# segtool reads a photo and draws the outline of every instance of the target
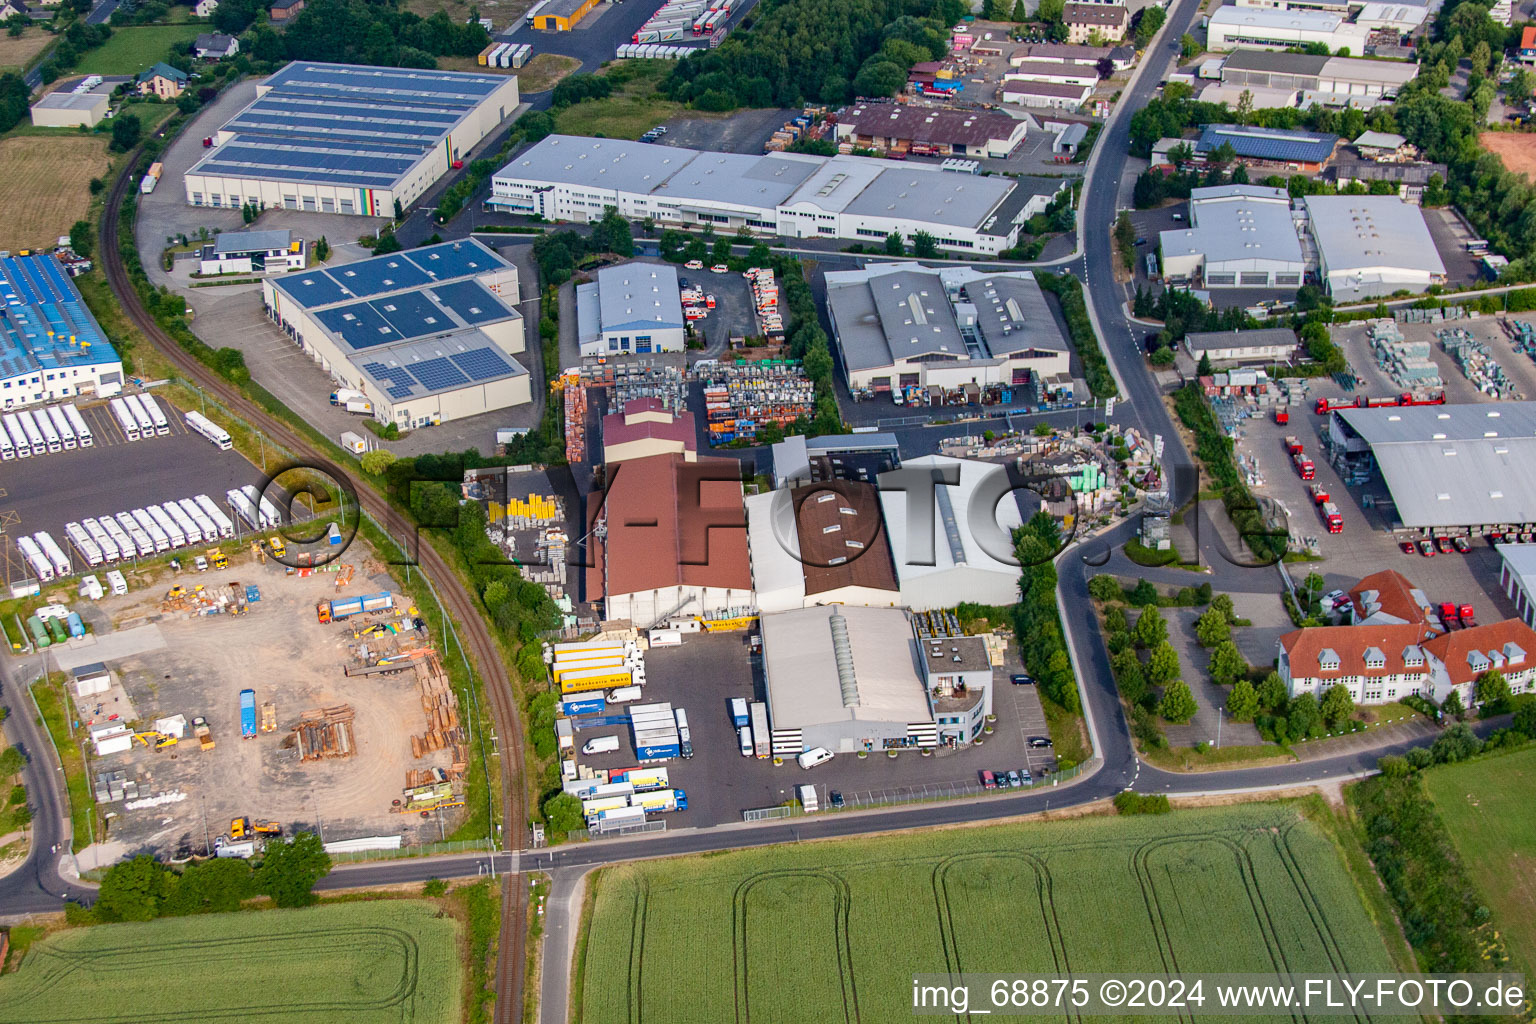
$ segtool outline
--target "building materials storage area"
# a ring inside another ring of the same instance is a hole
[[[344,387],[360,390],[373,402],[375,418],[407,428],[439,423],[532,401],[528,371],[512,356],[525,348],[524,320],[514,307],[519,298],[517,268],[477,241],[466,239],[373,258],[327,270],[312,270],[262,282],[266,314]]]
[[[258,86],[258,98],[209,138],[212,151],[186,173],[186,199],[191,205],[238,208],[248,203],[261,207],[390,217],[397,207],[407,207],[511,115],[519,105],[517,78],[508,75],[388,68],[296,61],[287,65]]]

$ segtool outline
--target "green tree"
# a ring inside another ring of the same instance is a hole
[[[145,854],[111,866],[103,878],[94,909],[102,921],[146,921],[157,917],[173,883],[173,879],[162,865],[152,856]]]
[[[1254,687],[1246,678],[1239,678],[1228,695],[1226,706],[1227,712],[1235,722],[1251,722],[1259,710],[1259,699]]]
[[[1215,609],[1209,609],[1196,620],[1195,625],[1196,636],[1202,646],[1209,648],[1229,641],[1231,633],[1230,625],[1225,615]]]
[[[1147,664],[1146,674],[1149,682],[1155,685],[1162,685],[1178,677],[1180,670],[1180,663],[1176,652],[1167,641],[1163,640],[1152,649]]]
[[[1050,423],[1045,422],[1041,422],[1036,424],[1032,430],[1033,435],[1037,437],[1050,437],[1054,430]]]
[[[1302,693],[1290,701],[1286,706],[1286,716],[1292,740],[1300,740],[1310,738],[1321,734],[1323,725],[1323,717],[1316,698],[1310,693]]]
[[[1222,593],[1212,596],[1209,600],[1209,609],[1220,612],[1230,624],[1237,618],[1233,601],[1229,594]]]
[[[120,114],[113,119],[110,148],[113,152],[125,152],[133,148],[139,142],[142,132],[141,122],[136,115],[128,114]]]
[[[1421,200],[1422,205],[1426,207],[1444,207],[1449,201],[1443,177],[1438,173],[1432,173],[1426,185]]]
[[[545,820],[551,832],[568,833],[585,828],[585,821],[583,817],[581,803],[574,795],[562,792],[551,796],[542,805]]]
[[[1481,674],[1477,679],[1475,684],[1476,700],[1487,712],[1495,714],[1504,712],[1511,697],[1511,687],[1503,673],[1496,669],[1490,669]]]
[[[1142,9],[1138,18],[1134,34],[1135,43],[1139,48],[1143,48],[1150,43],[1153,38],[1162,27],[1166,19],[1166,13],[1162,8],[1155,5],[1150,5]]]
[[[1120,599],[1122,595],[1122,589],[1118,581],[1112,576],[1105,574],[1097,574],[1088,581],[1088,589],[1090,596],[1094,599],[1104,603]]]
[[[1512,105],[1521,105],[1531,99],[1533,85],[1533,77],[1530,72],[1522,68],[1515,71],[1505,87],[1506,100]]]
[[[1197,368],[1197,375],[1203,377],[1212,376],[1214,371],[1208,352],[1202,352]]]
[[[1166,687],[1158,706],[1158,712],[1167,721],[1175,723],[1189,722],[1198,711],[1198,706],[1187,684],[1182,679],[1173,679]]]
[[[1134,650],[1126,649],[1112,656],[1111,665],[1119,691],[1130,704],[1138,704],[1147,692],[1145,673],[1142,665]]]
[[[183,869],[163,907],[163,913],[168,916],[175,916],[202,913],[226,913],[239,910],[242,902],[253,894],[253,876],[249,862],[240,858],[216,858],[190,864]]]
[[[901,256],[905,254],[905,248],[902,235],[899,231],[893,231],[888,233],[885,239],[884,248],[887,255],[897,256]]]
[[[1181,35],[1179,42],[1181,58],[1187,60],[1199,54],[1203,48],[1193,35],[1185,33]]]
[[[1150,649],[1166,641],[1168,630],[1167,624],[1156,606],[1146,606],[1138,617],[1133,632],[1134,639],[1140,646]]]
[[[915,231],[912,236],[913,253],[916,257],[930,259],[939,257],[940,253],[936,237],[926,231]]]
[[[316,900],[313,890],[314,885],[330,870],[331,860],[318,836],[311,832],[304,831],[297,834],[288,842],[267,843],[260,866],[256,870],[254,880],[257,891],[270,895],[278,907],[298,907],[312,905]]]
[[[328,259],[331,252],[330,246],[326,237],[322,235],[316,242],[313,247],[312,252],[313,257],[316,262],[324,262]]]
[[[1064,16],[1065,0],[1040,0],[1036,13],[1037,20],[1047,23],[1061,23]]]
[[[94,251],[95,239],[95,231],[94,226],[90,221],[80,220],[72,225],[69,233],[70,247],[74,252],[83,258],[90,259]]]
[[[7,779],[17,775],[21,772],[25,764],[25,759],[20,749],[14,746],[7,746],[0,754],[0,778]]]
[[[1354,702],[1347,687],[1337,682],[1325,691],[1320,706],[1320,711],[1324,721],[1330,729],[1336,729],[1343,725],[1354,712]]]
[[[1234,643],[1229,640],[1219,644],[1213,651],[1209,666],[1210,675],[1220,685],[1231,685],[1240,677],[1246,675],[1248,668],[1247,663]]]
[[[1465,708],[1459,690],[1452,689],[1441,703],[1441,710],[1444,715],[1452,717],[1459,717],[1465,713]]]
[[[1125,634],[1129,640],[1127,621],[1124,609],[1117,604],[1108,608],[1105,613],[1104,620],[1105,632],[1111,635],[1118,634]]]
[[[1131,591],[1129,595],[1129,604],[1139,607],[1157,604],[1159,596],[1155,585],[1142,578]]]
[[[1011,12],[1010,20],[1016,23],[1028,22],[1029,18],[1027,8],[1023,0],[1014,0]]]
[[[1257,690],[1257,696],[1261,707],[1272,710],[1281,708],[1286,703],[1287,697],[1286,687],[1278,671],[1271,671],[1260,684]]]
[[[1532,739],[1536,739],[1536,700],[1526,699],[1519,704],[1514,713],[1512,727]]]

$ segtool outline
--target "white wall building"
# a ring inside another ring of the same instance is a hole
[[[1070,346],[1032,273],[983,274],[968,268],[933,269],[917,263],[881,263],[856,271],[837,271],[826,274],[827,302],[836,344],[851,391],[879,393],[933,385],[949,390],[968,385],[1023,385],[1069,372]]]
[[[933,472],[949,483],[935,483],[930,496],[881,486],[880,499],[903,604],[916,611],[953,607],[963,601],[1006,606],[1018,602],[1020,569],[1012,550],[1011,531],[1040,508],[1040,499],[1033,492],[1013,490],[1005,466],[933,455],[903,461],[902,473],[915,468]],[[892,478],[882,474],[882,484],[888,484]],[[1029,505],[1027,513],[1019,507],[1021,501]]]
[[[187,201],[194,206],[271,208],[390,217],[396,206],[408,207],[518,108],[519,98],[516,76],[304,62],[290,63],[257,86],[257,98],[215,133],[213,149],[185,173]]]
[[[514,305],[519,299],[517,268],[472,238],[429,246],[325,269],[316,269],[263,280],[263,298],[267,315],[342,386],[363,391],[373,403],[375,419],[397,423],[402,429],[428,426],[532,401],[528,371],[513,357],[525,349],[524,322]]]
[[[1333,53],[1346,48],[1351,56],[1364,54],[1370,29],[1352,24],[1336,13],[1297,9],[1284,10],[1250,7],[1220,6],[1209,17],[1207,47],[1214,52],[1239,48],[1282,49],[1295,46],[1302,47],[1312,43],[1322,43]]]
[[[1392,294],[1402,289],[1415,294],[1446,281],[1446,270],[1420,209],[1395,196],[1305,196],[1302,201],[1307,217],[1307,227],[1319,253],[1320,277],[1329,294],[1338,302],[1357,301]]]
[[[302,240],[295,241],[288,229],[274,230],[233,231],[219,233],[211,245],[205,247],[200,260],[200,273],[205,274],[258,273],[284,273],[294,270],[302,270],[307,264],[307,248]]]
[[[0,408],[10,409],[47,401],[89,395],[105,398],[120,393],[123,383],[123,368],[121,359],[57,259],[52,254],[16,255],[0,255]]]
[[[1192,190],[1189,206],[1190,227],[1160,232],[1164,277],[1182,281],[1202,280],[1207,288],[1268,288],[1294,290],[1301,285],[1306,265],[1287,189],[1250,185],[1227,185]]]
[[[685,324],[676,269],[665,263],[633,262],[599,269],[594,282],[576,286],[578,338],[582,357],[683,351],[685,345]]]
[[[1022,223],[1045,206],[1038,191],[1006,177],[957,174],[932,166],[845,155],[824,157],[775,152],[759,156],[709,152],[607,139],[551,135],[495,173],[489,203],[500,210],[540,215],[548,220],[584,223],[599,219],[607,206],[632,219],[652,218],[662,226],[703,228],[707,224],[723,235],[740,231],[791,238],[826,238],[881,242],[893,230],[908,236],[924,230],[945,247],[992,255],[1016,244]]]

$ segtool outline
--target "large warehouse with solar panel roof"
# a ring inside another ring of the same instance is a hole
[[[513,357],[525,349],[524,322],[514,306],[519,299],[517,269],[481,243],[472,239],[448,242],[329,268],[297,272],[262,282],[266,314],[343,387],[361,390],[373,401],[375,418],[407,429],[431,425],[531,402],[531,383],[527,370]]]
[[[0,407],[11,409],[45,401],[87,395],[110,397],[121,392],[123,379],[122,361],[57,259],[52,254],[6,255],[0,258]]]
[[[303,62],[292,62],[257,86],[257,98],[212,136],[213,149],[185,174],[187,201],[194,206],[278,208],[370,216],[393,216],[396,202],[405,209],[514,112],[520,103],[515,76]]]

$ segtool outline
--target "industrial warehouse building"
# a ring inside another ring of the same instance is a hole
[[[1189,227],[1159,232],[1164,278],[1176,281],[1203,281],[1205,288],[1269,288],[1293,291],[1301,286],[1306,264],[1287,189],[1240,184],[1193,189],[1189,205]]]
[[[1003,176],[979,176],[867,157],[772,153],[759,156],[710,152],[609,139],[550,135],[495,173],[488,203],[499,210],[579,223],[596,221],[608,206],[634,221],[650,218],[663,227],[712,227],[721,235],[746,231],[762,235],[880,241],[892,232],[927,232],[942,246],[991,256],[1016,244],[1023,223],[1050,203],[1045,188]],[[1067,183],[1051,180],[1050,196]]]
[[[692,461],[675,452],[626,460],[610,470],[604,488],[588,496],[589,530],[585,600],[602,603],[605,619],[627,619],[642,629],[679,615],[713,615],[754,606],[739,460],[707,457]]]
[[[515,76],[304,62],[291,62],[258,86],[257,98],[213,135],[213,150],[185,174],[187,201],[194,206],[273,208],[388,217],[411,204],[514,112],[520,103]]]
[[[1370,31],[1368,27],[1352,24],[1336,13],[1296,9],[1280,10],[1227,5],[1218,7],[1207,19],[1207,48],[1213,51],[1233,50],[1237,48],[1282,50],[1320,42],[1334,53],[1346,48],[1350,54],[1364,54]]]
[[[604,416],[602,422],[603,463],[609,466],[631,459],[676,453],[691,462],[697,459],[697,437],[694,415],[686,411],[668,409],[659,398],[637,398],[626,403],[622,410]]]
[[[868,148],[888,153],[1005,158],[1024,140],[1027,124],[1002,112],[931,109],[887,102],[865,102],[839,111],[836,116],[836,138],[859,148]]]
[[[86,92],[55,92],[47,94],[31,105],[31,121],[34,126],[47,127],[93,127],[105,119],[109,107],[111,87],[99,91],[94,89]]]
[[[937,730],[919,662],[918,643],[905,613],[899,609],[828,605],[767,614],[762,617],[763,663],[775,757],[791,757],[809,748],[824,747],[839,754],[936,747]]]
[[[882,479],[880,494],[883,517],[900,587],[901,604],[916,611],[951,608],[963,601],[1006,606],[1018,602],[1020,569],[1012,548],[1011,532],[1042,506],[1034,492],[1016,491],[1005,467],[997,464],[932,455],[904,461],[901,475],[914,468],[933,474],[932,502],[894,486],[891,476]],[[1021,507],[1020,494],[1033,504],[1026,511]]]
[[[529,374],[513,356],[525,349],[524,322],[514,307],[519,295],[517,268],[480,243],[472,239],[444,243],[324,269],[311,270],[262,281],[266,314],[343,386],[363,391],[374,402],[374,418],[406,428],[423,427],[532,401]]]
[[[1497,544],[1497,550],[1501,558],[1500,575],[1500,585],[1506,595],[1514,602],[1517,614],[1528,625],[1536,625],[1536,544],[1528,543]]]
[[[599,269],[595,281],[577,286],[576,295],[578,325],[577,332],[581,356],[590,357],[684,351],[685,324],[676,269],[668,264],[635,262]]]
[[[1191,332],[1184,337],[1184,345],[1189,355],[1197,361],[1203,357],[1218,365],[1234,365],[1258,363],[1269,365],[1289,362],[1298,347],[1295,333],[1285,328],[1261,328],[1257,329],[1210,332]]]
[[[800,484],[836,480],[874,482],[880,474],[900,465],[899,443],[894,433],[868,432],[857,434],[829,435],[807,438],[802,435],[792,435],[771,447],[774,488],[781,488]]]
[[[1340,409],[1331,412],[1326,443],[1346,479],[1361,479],[1378,468],[1395,504],[1396,518],[1402,528],[1440,535],[1528,532],[1536,521],[1536,479],[1530,468],[1536,465],[1536,402],[1502,402],[1485,404]]]
[[[1300,107],[1305,110],[1313,105],[1367,107],[1392,98],[1417,75],[1418,66],[1412,63],[1296,53],[1243,48],[1232,53],[1221,63],[1220,82],[1206,87],[1199,96],[1204,102],[1229,102],[1234,108],[1243,91],[1250,92],[1255,110],[1270,107]]]
[[[252,273],[281,273],[304,269],[307,264],[307,248],[303,240],[294,240],[289,229],[230,231],[220,233],[211,244],[204,247],[200,255],[200,273],[205,274]]]
[[[851,392],[866,395],[919,388],[960,389],[999,385],[1007,387],[1072,387],[1062,383],[1070,368],[1070,346],[1038,283],[1030,272],[983,274],[968,268],[933,269],[916,263],[885,263],[858,270],[826,273],[827,300],[833,333]]]
[[[1224,145],[1230,146],[1236,160],[1251,168],[1263,171],[1317,173],[1333,158],[1340,140],[1337,135],[1293,129],[1277,129],[1229,124],[1205,125],[1192,148],[1196,158],[1202,161]]]
[[[1092,94],[1094,87],[1090,85],[1074,85],[1064,83],[1013,79],[1002,82],[998,88],[998,96],[1001,101],[1034,108],[1064,110],[1077,110]]]
[[[22,256],[0,255],[0,408],[11,409],[46,401],[91,394],[103,398],[119,394],[123,383],[122,361],[57,259],[51,253]]]
[[[1446,281],[1446,271],[1420,208],[1394,196],[1340,196],[1305,196],[1302,201],[1319,259],[1319,279],[1336,302],[1349,302],[1390,295],[1402,289],[1415,294]]]
[[[756,494],[746,499],[748,543],[758,609],[767,613],[825,604],[895,607],[902,603],[892,558],[881,519],[879,494],[873,484],[837,480]]]

